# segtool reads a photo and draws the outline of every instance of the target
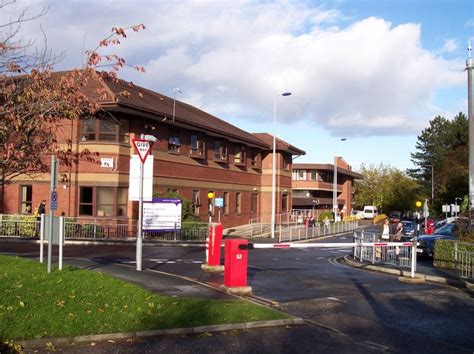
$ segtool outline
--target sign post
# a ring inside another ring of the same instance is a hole
[[[217,197],[214,199],[215,207],[219,208],[218,209],[218,223],[220,223],[221,219],[221,209],[224,205],[224,199],[222,198],[217,198]]]
[[[142,271],[142,247],[143,241],[142,237],[143,213],[143,184],[144,164],[153,144],[153,141],[147,140],[142,137],[139,139],[132,139],[132,141],[136,151],[140,158],[141,162],[140,166],[139,199],[139,210],[138,217],[137,234],[136,257],[136,267],[137,271]],[[152,137],[153,138],[156,140],[156,138]]]
[[[47,272],[51,274],[52,256],[53,230],[53,223],[54,211],[57,210],[58,202],[58,198],[56,190],[57,186],[58,178],[58,163],[55,156],[53,154],[51,157],[51,166],[50,189],[50,206],[49,217],[48,224],[49,222],[48,243],[48,257]]]

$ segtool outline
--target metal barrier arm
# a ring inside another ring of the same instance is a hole
[[[246,245],[239,245],[239,249],[243,250],[250,249],[258,249],[281,248],[320,248],[343,247],[351,248],[356,247],[374,247],[372,246],[380,247],[403,246],[413,246],[413,242],[362,242],[360,243],[303,243],[305,244],[297,243],[287,243],[265,244],[261,244],[249,243]]]

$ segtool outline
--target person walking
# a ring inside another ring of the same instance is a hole
[[[387,217],[384,221],[381,238],[384,240],[388,241],[390,237],[390,229],[389,220]]]
[[[43,199],[38,206],[35,211],[36,219],[36,226],[35,235],[36,237],[40,236],[41,222],[41,215],[46,213],[46,200]]]

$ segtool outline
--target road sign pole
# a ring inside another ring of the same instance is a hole
[[[48,222],[49,226],[48,235],[48,257],[47,272],[51,274],[52,262],[52,252],[53,230],[53,222],[54,212],[55,208],[53,207],[52,198],[53,195],[56,195],[57,179],[58,172],[57,161],[53,154],[51,157],[51,166],[50,189],[50,197],[49,214],[49,218]]]
[[[138,216],[137,235],[136,258],[136,267],[137,271],[142,271],[142,249],[143,245],[142,238],[142,230],[143,208],[143,190],[144,168],[144,162],[142,162],[140,166],[139,187],[139,211]]]

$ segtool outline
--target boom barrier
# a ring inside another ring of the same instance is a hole
[[[224,285],[221,287],[228,292],[242,295],[251,294],[251,287],[247,286],[247,268],[248,250],[261,249],[281,249],[298,248],[302,249],[313,248],[354,248],[354,258],[358,253],[361,260],[361,254],[367,253],[367,250],[371,250],[372,261],[376,258],[383,260],[391,259],[392,256],[400,261],[405,260],[404,266],[410,265],[411,269],[411,278],[415,278],[416,256],[416,242],[368,242],[334,243],[278,243],[272,244],[250,243],[246,240],[238,239],[227,239],[225,242],[225,262]]]

